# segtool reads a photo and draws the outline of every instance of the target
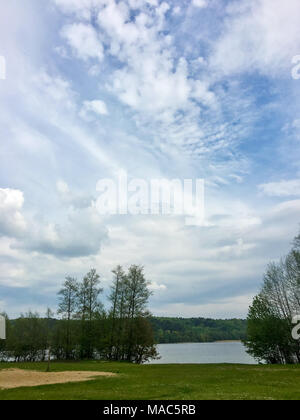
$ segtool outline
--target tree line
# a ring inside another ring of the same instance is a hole
[[[278,263],[271,263],[268,267],[264,277],[262,288],[260,292],[254,299],[248,314],[247,338],[245,344],[249,353],[261,362],[266,362],[270,364],[291,364],[300,363],[300,340],[295,340],[292,335],[292,331],[295,326],[292,321],[294,316],[300,315],[300,234],[294,241],[292,249],[289,254]]]
[[[152,317],[150,321],[153,327],[155,340],[158,343],[206,343],[227,340],[242,340],[246,339],[247,320],[237,319],[219,320],[200,318],[178,318]]]
[[[103,292],[97,271],[93,269],[80,281],[71,277],[67,277],[58,295],[59,300],[57,313],[61,319],[56,320],[53,313],[48,309],[46,314],[43,318],[37,313],[29,312],[10,322],[7,316],[7,340],[0,342],[0,360],[23,361],[43,361],[50,357],[59,360],[72,360],[95,359],[141,363],[158,357],[152,327],[149,320],[151,315],[147,308],[151,293],[148,287],[150,283],[145,278],[143,267],[132,265],[126,274],[120,265],[113,270],[113,278],[109,296],[110,307],[106,311],[100,298]]]

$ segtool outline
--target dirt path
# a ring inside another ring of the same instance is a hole
[[[108,372],[75,371],[57,372],[50,372],[50,373],[16,369],[9,369],[7,370],[0,370],[0,389],[9,389],[21,387],[31,387],[43,385],[56,384],[74,382],[81,382],[90,380],[94,379],[99,376],[106,377],[113,377],[118,375]]]

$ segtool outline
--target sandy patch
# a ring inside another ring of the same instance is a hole
[[[113,377],[118,375],[108,372],[75,371],[57,372],[50,372],[50,373],[16,369],[9,369],[7,370],[0,370],[0,389],[9,389],[21,387],[31,387],[43,385],[58,384],[62,383],[77,382],[89,381],[101,376],[104,377]]]

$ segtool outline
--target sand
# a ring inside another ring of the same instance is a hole
[[[75,371],[55,372],[50,372],[50,373],[26,370],[14,369],[9,369],[7,370],[0,370],[0,389],[10,389],[22,387],[31,387],[43,385],[58,384],[73,382],[80,382],[92,380],[98,377],[113,377],[118,375],[108,372]]]

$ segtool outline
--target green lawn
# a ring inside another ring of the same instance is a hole
[[[118,373],[117,377],[101,377],[89,382],[63,384],[42,386],[30,388],[21,388],[10,390],[0,390],[0,400],[16,399],[21,400],[51,400],[55,399],[64,400],[134,400],[138,399],[153,400],[159,399],[166,400],[224,400],[256,399],[275,400],[279,399],[288,400],[300,400],[300,366],[256,366],[234,365],[149,365],[141,366],[117,363],[85,362],[78,363],[52,363],[52,371],[82,370],[93,371],[106,371]],[[45,371],[47,364],[39,363],[32,364],[28,363],[10,364],[0,363],[0,369],[16,368]]]

